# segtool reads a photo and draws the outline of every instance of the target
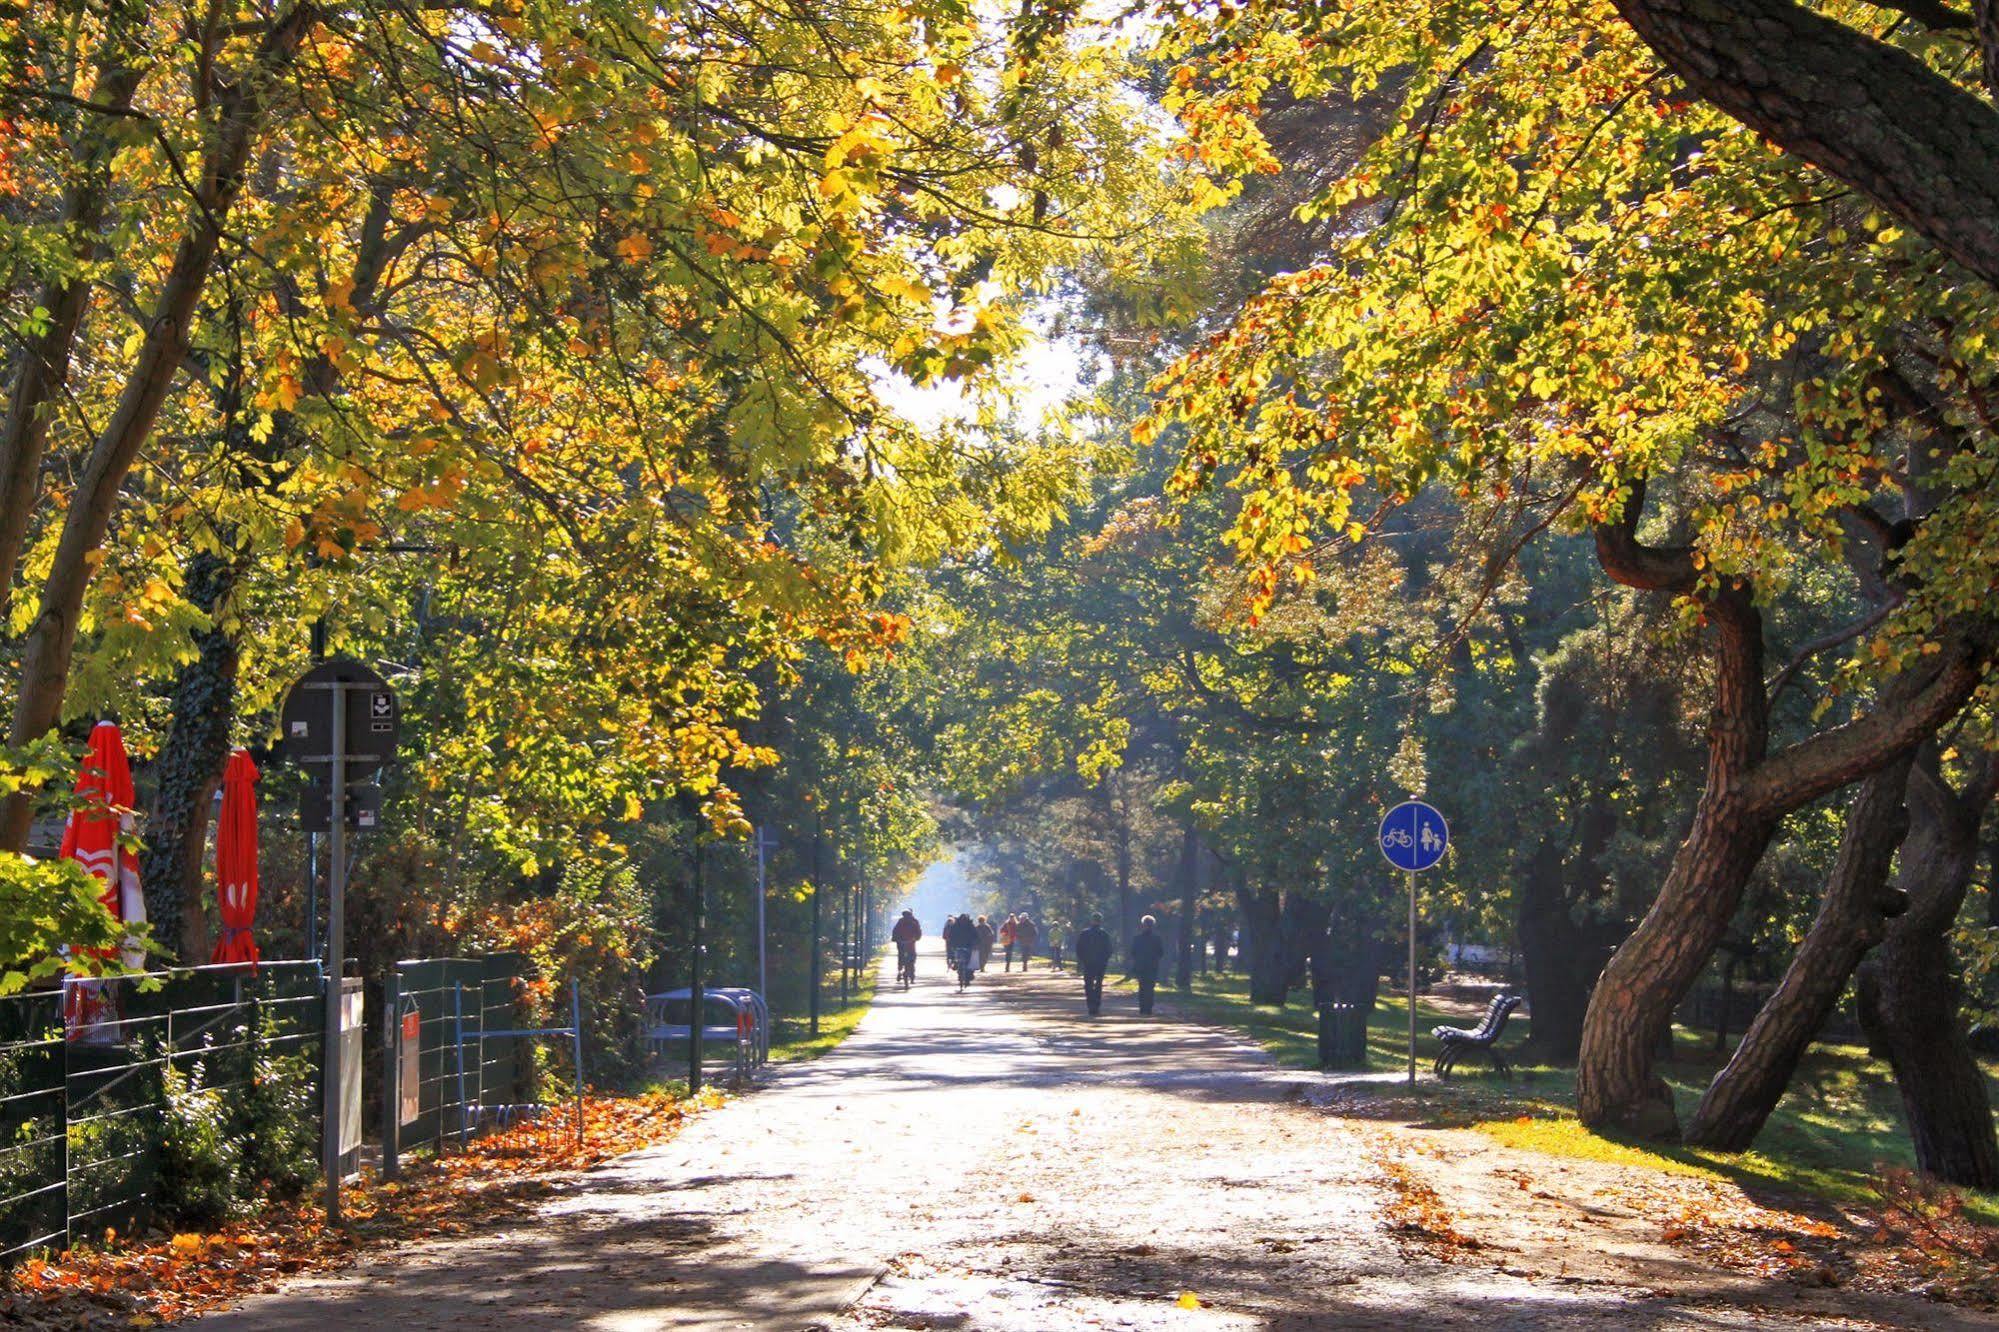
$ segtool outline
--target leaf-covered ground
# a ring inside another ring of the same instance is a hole
[[[27,1261],[10,1273],[0,1294],[0,1325],[40,1331],[163,1325],[221,1307],[296,1275],[339,1268],[364,1252],[401,1241],[463,1234],[530,1211],[549,1194],[556,1179],[674,1136],[689,1114],[717,1103],[711,1094],[692,1102],[656,1093],[634,1097],[590,1096],[584,1101],[582,1142],[577,1142],[573,1103],[554,1106],[541,1119],[475,1139],[467,1151],[410,1161],[396,1181],[369,1174],[343,1191],[344,1225],[327,1227],[316,1202],[273,1205],[211,1233],[109,1234],[102,1243]]]

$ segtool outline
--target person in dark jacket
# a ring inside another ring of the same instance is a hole
[[[960,992],[968,986],[975,968],[979,932],[969,913],[959,915],[945,928],[945,939],[952,969],[958,974]]]
[[[1092,914],[1088,927],[1077,935],[1075,950],[1076,961],[1083,976],[1087,1010],[1092,1016],[1101,1012],[1104,981],[1112,953],[1112,940],[1102,927],[1101,914]]]
[[[1131,944],[1131,971],[1137,982],[1139,1010],[1142,1015],[1152,1014],[1157,980],[1164,953],[1163,941],[1156,931],[1156,918],[1147,914],[1141,920],[1138,932]]]

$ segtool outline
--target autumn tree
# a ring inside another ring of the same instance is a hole
[[[1313,205],[1349,225],[1317,265],[1280,278],[1163,381],[1164,419],[1188,428],[1187,484],[1224,474],[1251,495],[1232,534],[1275,592],[1295,564],[1298,538],[1368,537],[1367,493],[1399,505],[1435,484],[1472,498],[1531,492],[1560,529],[1588,531],[1608,579],[1673,599],[1712,653],[1706,778],[1689,827],[1650,910],[1599,979],[1583,1034],[1578,1106],[1587,1123],[1666,1135],[1678,1128],[1653,1055],[1675,1007],[1714,949],[1784,817],[1913,750],[1982,688],[1992,643],[1985,609],[1992,439],[1981,414],[1983,288],[1966,287],[1949,261],[1811,170],[1676,90],[1640,44],[1620,37],[1606,6],[1584,3],[1516,12],[1453,6],[1332,17],[1256,7],[1214,22],[1192,17],[1168,45],[1185,55],[1179,100],[1199,154],[1225,169],[1268,168],[1254,116],[1269,90],[1379,89],[1392,74],[1401,112],[1364,160]],[[1886,613],[1868,612],[1856,591],[1854,623],[1824,639],[1794,640],[1773,672],[1770,609],[1830,546],[1897,590]],[[1861,643],[1813,726],[1773,735],[1772,697],[1822,652]]]

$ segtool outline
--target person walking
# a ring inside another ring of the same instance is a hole
[[[1138,989],[1139,1012],[1143,1015],[1152,1014],[1157,980],[1164,953],[1164,942],[1156,931],[1156,918],[1148,914],[1141,919],[1138,932],[1132,941],[1130,961]]]
[[[1101,1009],[1104,981],[1112,953],[1112,941],[1107,932],[1102,929],[1102,914],[1092,914],[1089,926],[1078,934],[1075,946],[1076,961],[1083,977],[1087,1009],[1089,1015],[1098,1015]]]
[[[980,914],[976,923],[976,936],[978,953],[977,962],[977,969],[982,971],[986,968],[996,941],[996,932],[986,916]]]
[[[976,958],[977,942],[977,930],[968,912],[954,918],[946,928],[945,938],[952,968],[958,975],[960,993],[970,984]]]
[[[1010,914],[1000,925],[998,931],[998,940],[1004,956],[1004,971],[1010,974],[1017,937],[1018,914]]]
[[[1028,964],[1039,938],[1038,925],[1025,913],[1020,913],[1016,923],[1015,936],[1024,974],[1028,969]]]

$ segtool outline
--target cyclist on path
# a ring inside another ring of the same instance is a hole
[[[912,984],[915,976],[916,944],[924,936],[920,925],[912,910],[906,908],[891,930],[891,937],[897,947],[898,961],[898,980],[905,984]]]

